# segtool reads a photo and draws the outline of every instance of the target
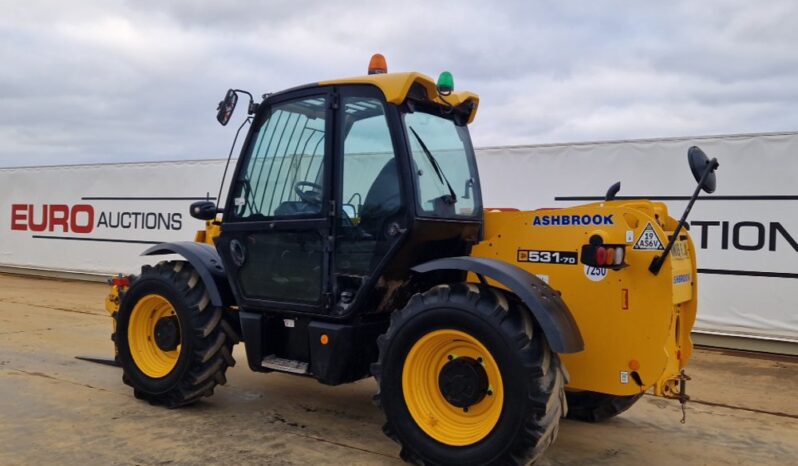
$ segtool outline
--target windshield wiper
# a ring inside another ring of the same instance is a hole
[[[447,203],[452,204],[456,203],[457,197],[451,185],[442,170],[439,164],[416,131],[414,130],[412,126],[408,126],[411,131],[417,140],[428,159],[441,183],[446,185],[450,193],[450,197],[447,201]]]

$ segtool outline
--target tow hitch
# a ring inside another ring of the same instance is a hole
[[[686,393],[686,382],[692,379],[687,375],[685,373],[682,369],[678,377],[679,383],[679,400],[682,412],[682,418],[680,422],[684,425],[686,422],[686,404],[690,397]]]

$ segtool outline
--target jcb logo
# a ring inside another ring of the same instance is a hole
[[[66,233],[91,233],[94,228],[94,209],[91,205],[79,204],[71,206],[63,204],[43,204],[40,209],[31,204],[11,204],[11,229],[21,231],[48,232],[60,231]]]

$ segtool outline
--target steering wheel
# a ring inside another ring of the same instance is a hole
[[[301,200],[310,204],[320,205],[322,202],[322,187],[315,183],[307,181],[299,181],[294,184],[294,190]],[[303,188],[310,188],[310,190],[306,190]]]

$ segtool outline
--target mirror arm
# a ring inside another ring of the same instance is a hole
[[[254,114],[257,110],[258,106],[254,101],[253,95],[249,92],[245,90],[237,89],[232,90],[237,93],[246,94],[249,98],[248,110],[248,114],[250,115]]]
[[[609,187],[609,188],[605,195],[605,201],[610,201],[615,200],[616,195],[620,191],[621,187],[621,182],[619,181]]]
[[[252,122],[252,117],[247,117],[237,130],[230,149],[223,174],[220,184],[219,192],[216,199],[218,213],[223,213],[224,209],[219,207],[218,205],[221,201],[224,184],[229,167],[230,162],[238,139],[241,131],[245,125]]]
[[[671,251],[673,246],[685,224],[691,210],[703,186],[706,179],[719,165],[716,158],[712,158],[707,165],[689,202],[681,218],[662,255],[653,257],[648,271],[657,276]]]

